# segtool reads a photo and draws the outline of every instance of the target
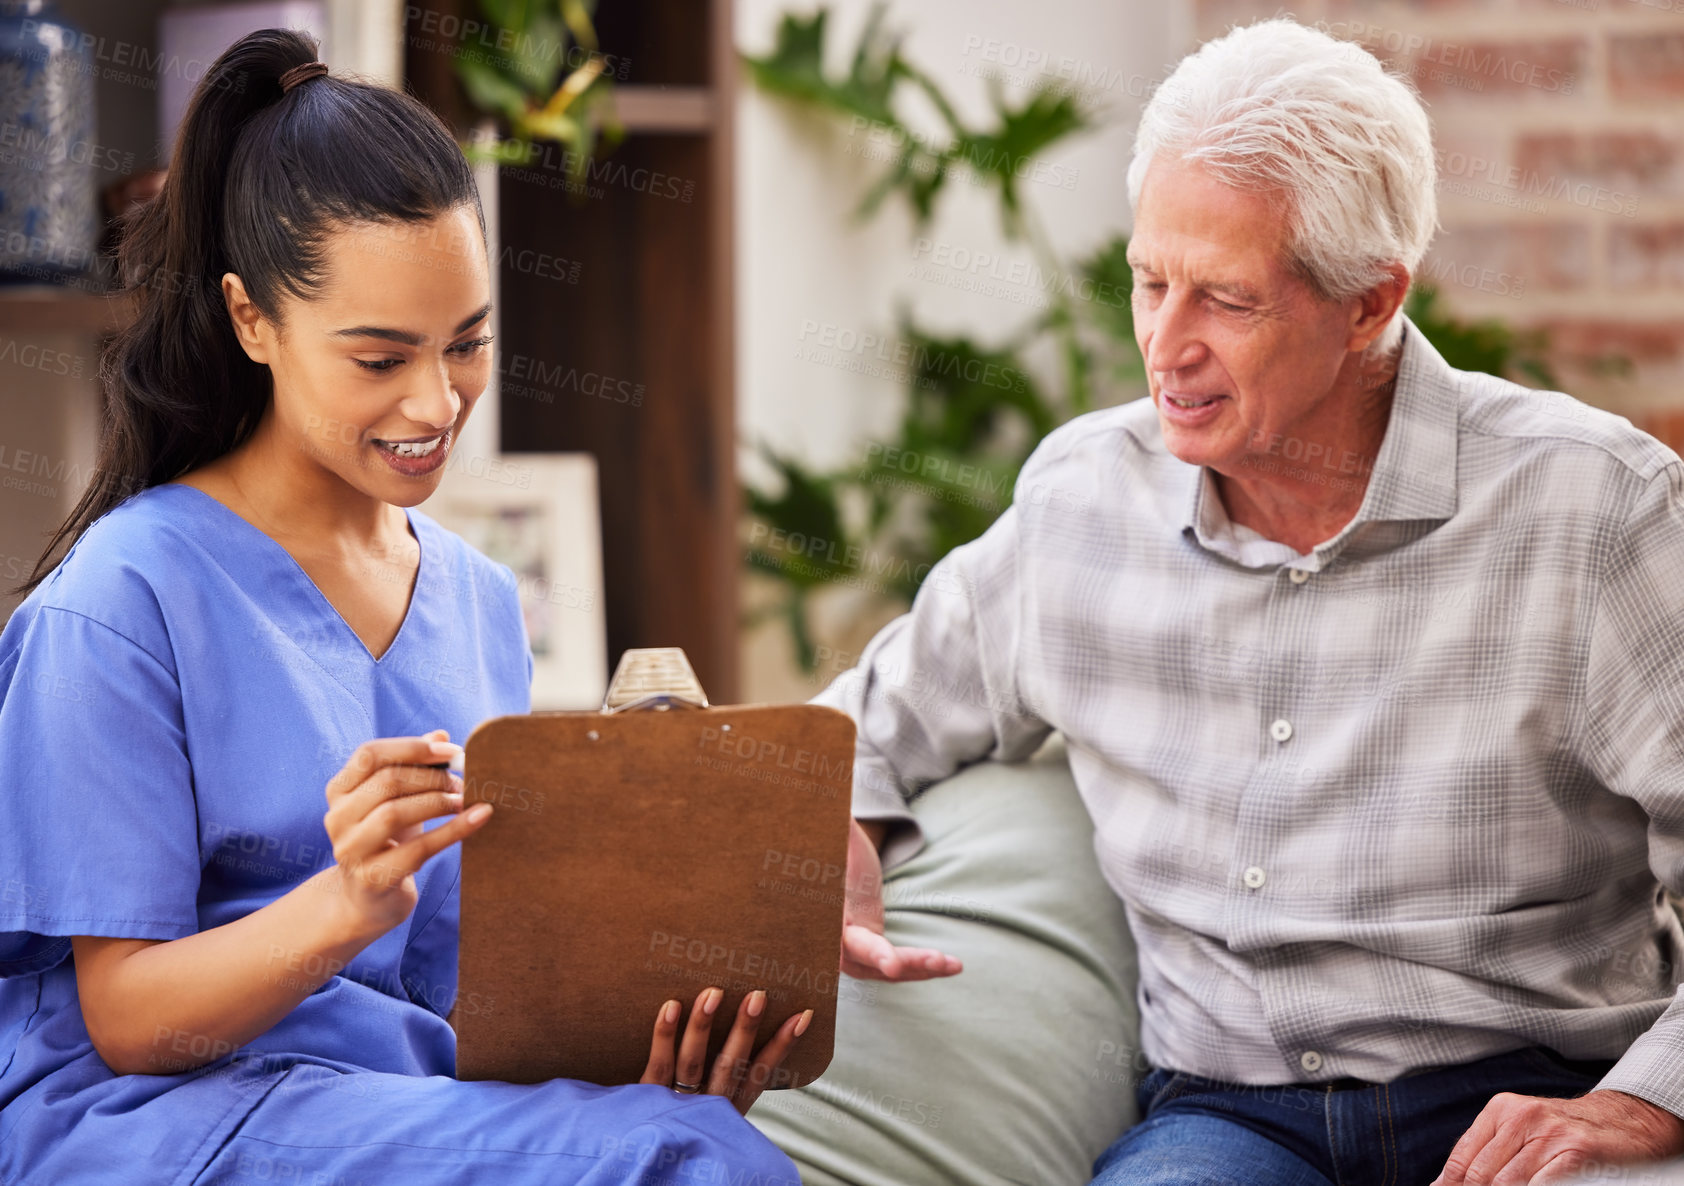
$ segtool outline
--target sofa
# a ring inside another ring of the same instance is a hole
[[[887,871],[883,888],[888,936],[897,944],[935,947],[962,958],[966,970],[951,979],[899,984],[841,978],[835,1054],[828,1072],[805,1089],[768,1092],[752,1107],[748,1118],[796,1161],[805,1186],[1083,1186],[1094,1160],[1136,1117],[1134,1086],[1140,1074],[1134,949],[1121,904],[1102,879],[1092,847],[1093,830],[1056,737],[1032,758],[1021,763],[980,762],[925,790],[912,806],[928,842],[918,854]]]

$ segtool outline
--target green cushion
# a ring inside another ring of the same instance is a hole
[[[897,944],[935,947],[962,958],[966,971],[949,979],[901,985],[841,978],[836,1057],[823,1077],[803,1090],[766,1092],[748,1117],[798,1163],[805,1186],[920,1186],[1089,1183],[1093,1160],[1137,1117],[1133,1095],[1138,1031],[1135,954],[1121,905],[1101,877],[1092,848],[1092,824],[1075,790],[1062,749],[1054,742],[1027,763],[982,762],[925,791],[912,808],[929,843],[885,877],[887,934]]]

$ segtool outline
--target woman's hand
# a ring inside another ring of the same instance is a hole
[[[478,829],[491,814],[490,804],[478,804],[464,813],[461,780],[447,770],[434,768],[461,754],[442,729],[423,736],[376,739],[360,745],[340,772],[326,786],[328,809],[324,821],[333,848],[342,900],[359,927],[381,935],[407,918],[419,899],[414,875],[429,858]],[[422,830],[426,820],[461,812],[454,820],[429,831]]]
[[[709,1074],[703,1069],[716,1010],[724,997],[723,990],[713,987],[702,990],[695,1003],[675,1058],[674,1048],[681,1008],[679,1000],[666,1001],[656,1019],[651,1055],[640,1083],[666,1085],[681,1093],[719,1095],[729,1098],[740,1114],[745,1114],[771,1080],[800,1036],[805,1032],[813,1016],[810,1009],[787,1018],[756,1053],[754,1047],[766,1001],[765,990],[754,990],[743,999],[733,1026]]]

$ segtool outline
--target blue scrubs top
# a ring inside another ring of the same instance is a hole
[[[323,822],[326,783],[364,740],[444,729],[459,743],[486,717],[528,711],[532,667],[513,575],[416,510],[407,515],[422,554],[410,604],[398,635],[378,662],[284,549],[211,496],[170,483],[137,494],[96,522],[0,633],[0,1183],[94,1186],[250,1184],[580,1186],[728,1181],[736,1186],[800,1186],[795,1166],[720,1096],[676,1094],[664,1085],[598,1086],[562,1079],[524,1085],[454,1079],[454,1034],[445,1020],[456,1000],[459,846],[435,855],[418,874],[419,903],[408,920],[377,940],[268,1031],[236,1051],[215,1051],[197,1034],[158,1034],[158,1074],[114,1075],[91,1046],[78,1002],[69,935],[171,940],[242,918],[334,861]],[[311,974],[284,950],[271,954],[275,975]],[[467,997],[463,1009],[494,1007]]]
[[[93,1050],[79,1008],[68,935],[172,940],[243,917],[334,862],[324,826],[325,785],[364,740],[446,729],[458,744],[486,717],[528,711],[531,664],[513,575],[416,510],[408,516],[422,555],[409,609],[396,638],[378,662],[285,549],[215,499],[187,485],[167,484],[139,493],[98,521],[12,616],[0,640],[0,1180],[21,1182],[29,1153],[75,1137],[98,1142],[105,1123],[157,1098],[180,1094],[180,1105],[148,1109],[164,1164],[206,1155],[259,1097],[261,1077],[180,1073],[114,1076]],[[418,1076],[454,1074],[454,1036],[445,1020],[456,997],[458,845],[422,866],[416,910],[275,1025],[221,1064],[249,1072],[284,1060]],[[171,1058],[203,1060],[208,1040],[183,1033],[159,1043],[160,1071]],[[157,1160],[134,1181],[172,1181]],[[274,973],[299,975],[296,958],[279,953]]]

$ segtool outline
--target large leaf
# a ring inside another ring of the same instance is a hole
[[[767,91],[861,117],[886,128],[899,129],[899,121],[891,108],[890,97],[896,85],[906,75],[897,39],[884,31],[882,4],[874,6],[853,55],[848,73],[840,79],[831,79],[824,70],[824,43],[829,11],[822,7],[808,19],[788,12],[781,18],[772,52],[760,58],[744,55],[744,62],[757,83]]]
[[[958,453],[973,453],[987,446],[1009,417],[1020,417],[1033,441],[1055,428],[1059,418],[1040,393],[1040,389],[1015,351],[982,346],[966,335],[942,336],[925,332],[903,315],[900,332],[902,341],[909,347],[907,430],[922,430]]]
[[[499,115],[508,121],[517,119],[526,111],[529,91],[505,73],[482,60],[464,57],[456,61],[456,72],[471,102],[481,110]]]
[[[547,140],[563,143],[570,149],[570,169],[576,180],[582,175],[602,129],[610,143],[617,142],[619,130],[610,104],[603,101],[613,86],[599,54],[592,18],[596,0],[479,0],[479,10],[494,37],[482,36],[457,46],[453,67],[474,107],[500,118],[515,144],[467,149],[473,158],[517,162],[530,156],[531,148],[519,141]]]
[[[1049,88],[1037,89],[1019,107],[1010,105],[997,87],[991,89],[992,104],[998,123],[994,128],[962,134],[951,149],[951,156],[999,188],[1004,229],[1008,237],[1016,237],[1021,206],[1019,184],[1021,177],[1045,177],[1059,185],[1060,170],[1045,159],[1046,150],[1055,143],[1090,126],[1088,120],[1069,93]]]
[[[760,57],[744,56],[745,64],[756,83],[769,92],[864,121],[850,130],[895,147],[895,159],[865,193],[857,212],[860,219],[871,217],[891,193],[905,196],[920,223],[927,220],[952,168],[967,168],[999,191],[1007,234],[1017,235],[1021,176],[1048,168],[1040,155],[1057,140],[1087,127],[1089,121],[1069,94],[1043,87],[1015,106],[993,91],[993,127],[967,128],[940,87],[901,56],[901,37],[886,31],[883,3],[872,8],[844,75],[835,78],[825,70],[824,50],[829,11],[823,7],[810,16],[787,13],[781,17],[771,52]],[[946,125],[946,139],[938,141],[913,128],[895,107],[896,92],[906,82],[924,94]]]
[[[770,572],[796,587],[810,587],[841,579],[859,566],[850,548],[856,544],[845,531],[837,499],[835,478],[813,473],[793,459],[762,445],[761,453],[779,474],[783,492],[772,496],[750,488],[745,493],[748,510],[761,522],[751,531],[746,559],[750,568]]]
[[[1134,323],[1132,307],[1132,269],[1127,260],[1128,238],[1118,233],[1077,264],[1077,272],[1086,283],[1078,290],[1077,297],[1087,302],[1093,322],[1115,341],[1132,344],[1134,340]]]
[[[531,20],[511,41],[510,48],[494,59],[507,74],[525,87],[536,101],[554,90],[569,58],[569,33],[559,18],[545,6],[535,6],[536,10]]]

